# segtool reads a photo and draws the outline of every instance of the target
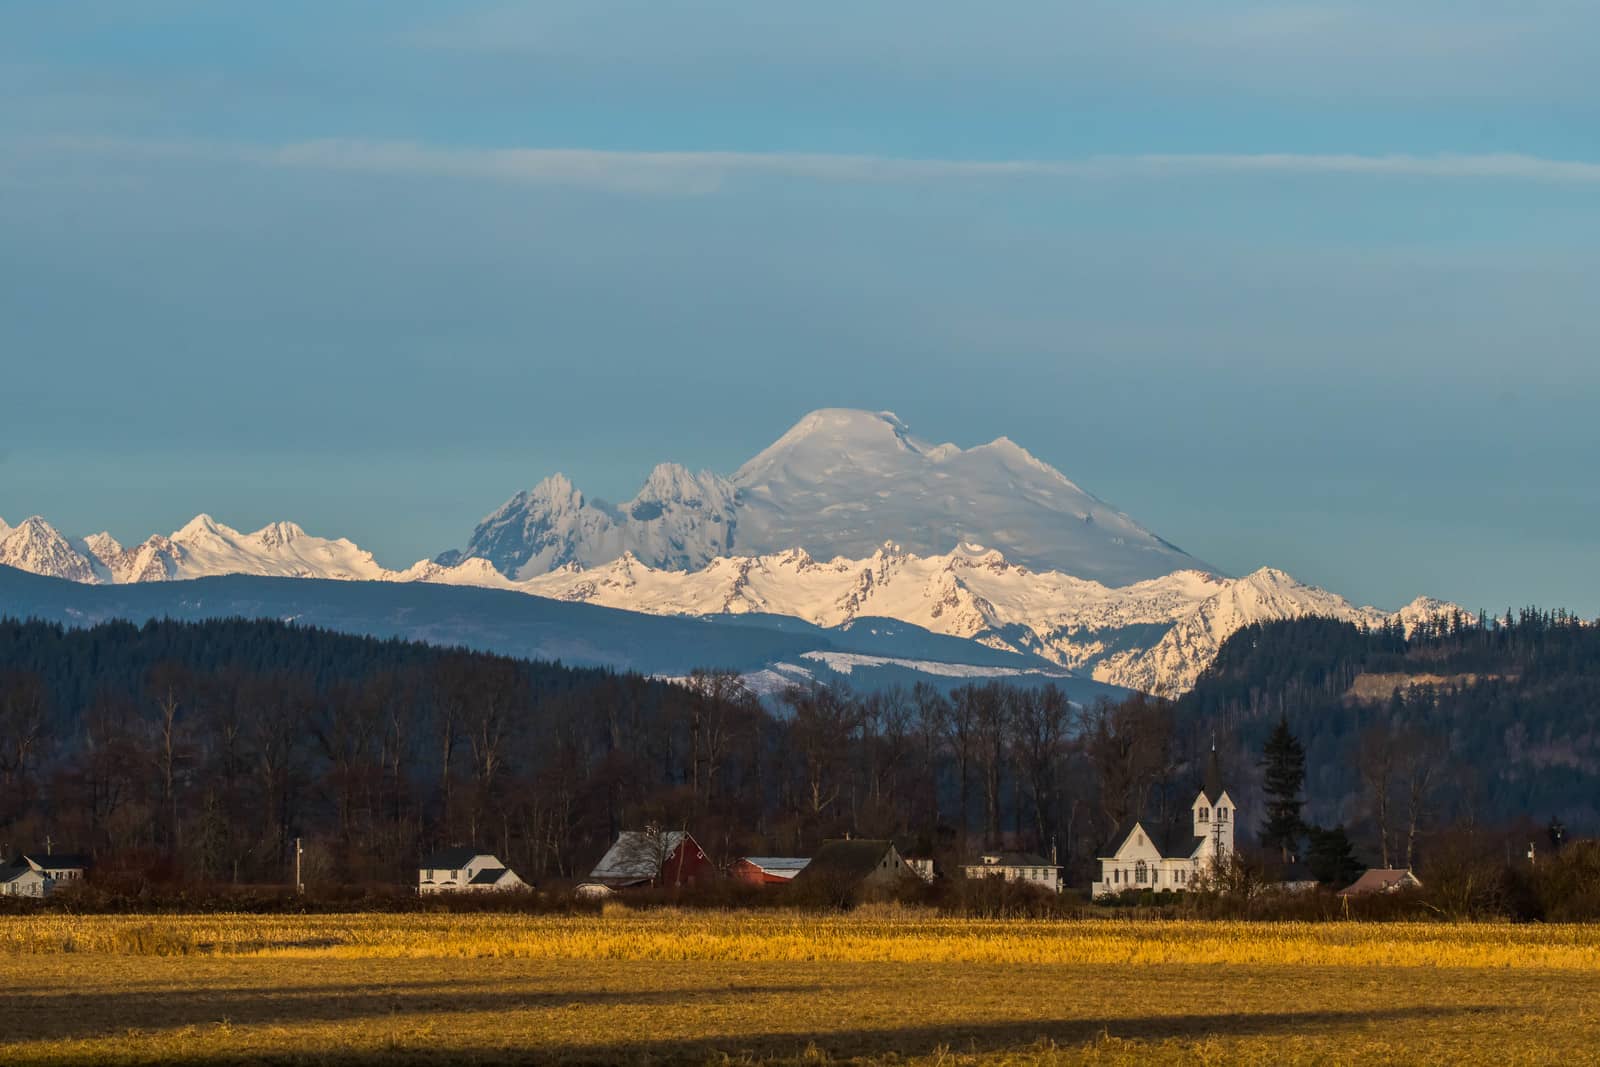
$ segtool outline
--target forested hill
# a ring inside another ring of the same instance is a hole
[[[0,618],[0,666],[11,678],[26,677],[43,682],[45,703],[58,727],[75,728],[74,712],[115,695],[143,695],[152,687],[152,672],[193,686],[195,679],[275,678],[302,690],[307,697],[322,697],[338,687],[357,687],[376,678],[414,676],[451,667],[462,670],[498,667],[531,696],[566,692],[617,681],[615,672],[593,668],[570,668],[557,663],[521,660],[397,639],[372,639],[271,620],[225,619],[199,624],[169,620],[151,621],[141,625],[114,621],[86,629]]]
[[[1308,815],[1315,822],[1364,826],[1373,841],[1385,835],[1375,811],[1387,807],[1390,838],[1407,829],[1413,805],[1420,821],[1431,825],[1560,819],[1574,830],[1600,831],[1600,626],[1568,615],[1529,610],[1497,620],[1455,616],[1424,626],[1408,638],[1397,629],[1366,630],[1329,620],[1307,619],[1246,627],[1231,637],[1197,687],[1179,702],[1180,718],[1217,731],[1240,765],[1254,764],[1266,734],[1282,714],[1306,748]]]

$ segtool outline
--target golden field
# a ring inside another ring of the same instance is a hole
[[[6,1064],[245,1060],[260,1062],[772,1062],[1087,1063],[1600,1062],[1600,928],[1579,926],[982,920],[945,919],[890,909],[830,917],[782,913],[625,912],[579,917],[462,914],[287,916],[31,916],[0,918],[0,1056]]]

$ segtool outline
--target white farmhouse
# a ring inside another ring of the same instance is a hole
[[[30,853],[18,855],[8,867],[0,868],[0,895],[42,897],[65,885],[73,885],[81,882],[89,863],[87,857],[76,854]]]
[[[422,859],[418,871],[418,893],[423,894],[446,892],[469,892],[522,889],[527,887],[526,883],[492,854],[469,848],[444,849]]]
[[[24,865],[0,869],[0,895],[10,896],[41,897],[47,896],[54,887],[54,880],[46,873]]]
[[[1017,852],[989,852],[981,855],[978,863],[964,865],[964,872],[967,879],[996,878],[1033,885],[1055,893],[1061,890],[1061,867],[1039,855]]]
[[[1234,832],[1237,816],[1233,800],[1222,785],[1215,751],[1211,753],[1205,784],[1191,806],[1191,824],[1181,832],[1166,834],[1137,816],[1125,820],[1114,831],[1108,846],[1109,855],[1100,856],[1101,877],[1091,885],[1091,896],[1115,895],[1128,890],[1188,890],[1197,880],[1228,859],[1234,849]]]

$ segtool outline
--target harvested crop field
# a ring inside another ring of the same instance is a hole
[[[13,917],[0,920],[0,1053],[7,1064],[235,1060],[335,1063],[663,1062],[788,1061],[1091,1063],[1592,1062],[1600,1041],[1600,929],[1576,926],[975,921],[886,913],[840,917],[660,912],[586,917],[475,915]]]

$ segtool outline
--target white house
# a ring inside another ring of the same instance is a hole
[[[422,859],[418,871],[418,893],[423,894],[446,892],[469,892],[522,889],[527,887],[526,883],[492,854],[469,848],[456,848],[442,850]]]
[[[54,880],[44,873],[26,865],[0,869],[0,895],[10,896],[43,897],[49,894],[54,886]]]
[[[998,878],[1038,886],[1052,892],[1061,892],[1061,867],[1036,854],[1016,852],[991,852],[982,854],[978,863],[965,865],[963,869],[967,878]]]
[[[1115,829],[1108,845],[1109,855],[1100,856],[1101,877],[1091,885],[1091,896],[1113,895],[1129,890],[1185,890],[1232,855],[1237,814],[1233,800],[1221,784],[1216,751],[1212,751],[1204,785],[1191,806],[1191,822],[1179,832],[1166,834],[1137,816],[1125,820]]]

